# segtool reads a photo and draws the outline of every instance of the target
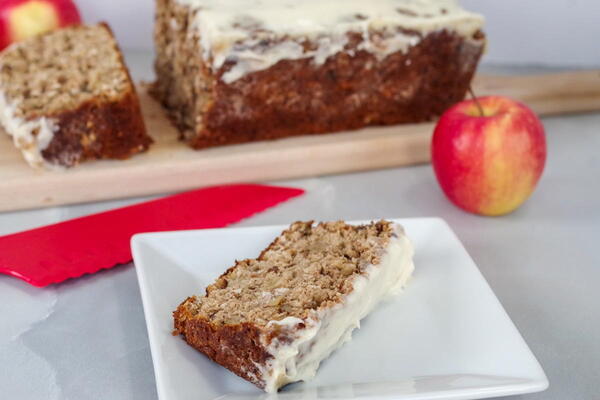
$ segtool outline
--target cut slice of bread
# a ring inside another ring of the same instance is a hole
[[[275,239],[257,258],[238,261],[206,289],[206,295],[189,297],[174,311],[175,333],[181,334],[189,344],[223,366],[269,392],[274,392],[288,383],[312,378],[322,360],[351,338],[351,333],[380,300],[397,291],[405,284],[414,269],[412,261],[413,249],[401,227],[391,222],[381,221],[361,226],[354,226],[341,222],[322,223],[315,225],[311,222],[296,222]]]
[[[123,159],[148,148],[152,141],[146,133],[137,95],[121,53],[110,29],[105,23],[91,26],[80,25],[59,30],[42,35],[11,45],[0,54],[0,121],[29,164],[35,167],[69,167],[86,160],[108,158]]]

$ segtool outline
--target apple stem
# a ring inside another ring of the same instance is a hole
[[[468,88],[468,91],[476,105],[480,113],[480,116],[483,117],[485,116],[483,109],[470,85]]]

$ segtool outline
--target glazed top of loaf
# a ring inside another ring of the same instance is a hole
[[[232,82],[250,72],[265,69],[284,59],[313,58],[315,63],[321,64],[330,56],[344,50],[348,40],[348,33],[354,32],[362,35],[363,40],[358,49],[370,52],[381,58],[398,51],[405,51],[416,44],[429,33],[445,29],[471,39],[483,26],[483,16],[463,10],[455,0],[250,0],[175,0],[181,4],[190,7],[195,14],[193,27],[198,33],[204,58],[214,70],[220,69],[227,60],[236,64],[221,77],[225,82]]]

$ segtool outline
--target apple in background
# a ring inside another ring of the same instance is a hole
[[[72,0],[0,0],[0,50],[12,43],[42,33],[72,24],[81,23],[79,12]]]
[[[446,111],[438,122],[433,135],[431,151],[433,167],[438,181],[447,197],[458,206],[470,212],[483,215],[494,216],[509,213],[521,205],[532,193],[542,173],[546,158],[546,147],[544,127],[533,111],[523,104],[505,97],[491,96],[461,102]]]

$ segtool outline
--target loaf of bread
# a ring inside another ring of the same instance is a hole
[[[204,296],[193,296],[184,301],[174,313],[175,332],[181,334],[189,344],[216,362],[267,391],[274,392],[288,383],[313,378],[321,361],[350,339],[353,330],[359,326],[359,322],[384,298],[399,291],[411,276],[414,268],[412,261],[413,249],[402,228],[391,222],[382,221],[356,227],[339,221],[315,225],[311,222],[295,222],[256,258],[237,262],[207,288]]]
[[[90,26],[74,26],[28,39],[10,46],[0,53],[0,121],[5,131],[12,136],[15,146],[20,149],[28,163],[35,167],[71,167],[85,160],[111,158],[123,159],[148,148],[152,141],[146,133],[137,95],[121,53],[109,27],[105,24]]]
[[[482,16],[463,10],[452,0],[157,0],[155,39],[157,55],[155,65],[157,80],[154,91],[180,129],[182,138],[194,148],[354,129],[372,125],[384,125],[432,120],[454,103],[463,99],[474,73],[485,43]]]

